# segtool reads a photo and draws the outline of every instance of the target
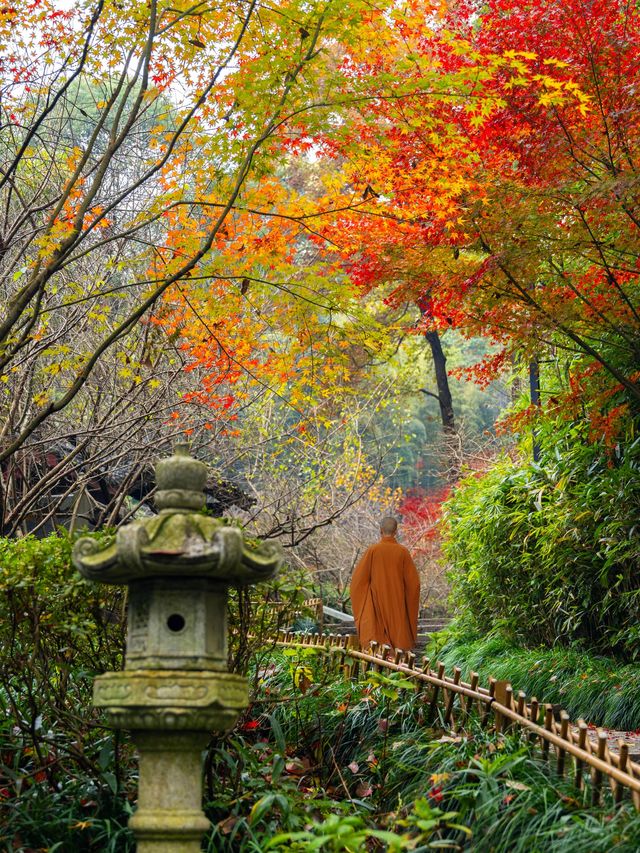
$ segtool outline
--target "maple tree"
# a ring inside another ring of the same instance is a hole
[[[231,6],[212,10],[204,5],[154,3],[98,4],[63,12],[44,2],[21,4],[1,10],[4,44],[1,69],[9,84],[3,98],[5,155],[1,180],[7,202],[3,232],[5,293],[8,310],[0,328],[1,363],[7,385],[13,362],[36,349],[40,358],[51,356],[56,389],[45,386],[35,398],[37,409],[2,451],[2,459],[14,452],[45,419],[68,404],[81,388],[102,354],[128,334],[168,287],[196,275],[215,276],[214,244],[224,240],[225,220],[239,197],[258,151],[286,118],[285,108],[310,98],[313,83],[302,74],[335,24],[321,5],[306,12],[292,4],[288,16],[251,4],[239,18]],[[42,347],[53,324],[81,302],[107,325],[92,351],[76,353],[69,361]],[[123,151],[165,92],[178,101],[148,134],[145,156],[134,167]],[[104,92],[91,117],[74,99],[74,84],[82,78],[90,79],[94,92]],[[69,126],[69,115],[79,112],[88,118],[86,133],[77,140],[69,133],[56,148],[56,135]],[[75,283],[74,270],[86,270],[94,258],[105,273]],[[195,223],[188,214],[195,204],[208,212]],[[304,39],[299,29],[303,20],[310,28]],[[197,267],[206,256],[211,260],[206,271]],[[30,47],[38,44],[42,54],[34,58]]]
[[[436,65],[449,85],[438,97],[403,97],[374,99],[351,114],[351,139],[345,134],[325,140],[327,154],[342,159],[342,204],[356,197],[359,204],[327,227],[327,235],[340,246],[351,276],[365,290],[390,284],[389,300],[417,304],[416,331],[434,333],[456,326],[470,336],[483,335],[495,343],[495,351],[469,374],[485,384],[516,357],[527,361],[545,347],[566,353],[571,378],[563,400],[583,405],[587,387],[594,430],[603,429],[638,405],[638,213],[637,200],[638,112],[634,96],[639,82],[638,9],[623,2],[520,3],[496,0],[479,10],[472,4],[457,4],[429,25],[404,20],[398,39],[370,55],[345,59],[346,71],[359,81],[381,69],[405,81],[419,77]]]
[[[344,402],[374,354],[382,359],[388,336],[372,311],[357,299],[357,283],[346,276],[338,258],[318,254],[316,222],[333,209],[322,195],[333,179],[328,173],[316,193],[299,191],[282,177],[291,159],[317,149],[324,137],[340,136],[344,108],[395,91],[394,74],[377,70],[361,81],[345,73],[342,50],[355,54],[382,43],[403,15],[390,3],[388,15],[360,0],[308,4],[293,0],[274,8],[253,1],[241,9],[197,3],[81,2],[63,11],[45,0],[2,7],[0,66],[5,83],[2,101],[2,292],[6,310],[0,325],[0,361],[3,420],[0,456],[9,484],[3,497],[14,524],[45,482],[62,484],[68,467],[91,447],[91,459],[110,448],[116,464],[120,447],[146,444],[180,430],[232,434],[236,417],[265,393],[281,402],[285,415],[285,433],[309,434],[309,445],[345,419]],[[33,484],[24,469],[55,434],[70,436],[72,446],[54,470],[39,471]],[[135,427],[118,433],[115,425],[123,406]],[[434,69],[429,86],[442,93],[449,84]],[[432,6],[420,4],[405,11],[416,20]],[[407,81],[406,92],[423,87],[423,81]]]

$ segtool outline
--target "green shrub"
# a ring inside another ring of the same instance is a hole
[[[464,477],[445,505],[445,554],[452,566],[450,576],[454,602],[468,624],[485,633],[496,628],[529,645],[580,642],[594,649],[635,659],[640,653],[640,524],[640,439],[612,450],[583,440],[578,427],[565,428],[563,433],[541,436],[543,451],[540,464],[500,459],[487,473]]]
[[[0,776],[3,785],[0,801],[0,838],[16,840],[17,847],[63,849],[69,844],[78,849],[115,850],[104,841],[104,820],[111,834],[127,821],[122,815],[127,803],[122,788],[131,768],[131,750],[119,735],[105,730],[91,701],[93,677],[107,669],[120,669],[124,639],[124,598],[122,589],[87,583],[79,577],[70,564],[71,538],[62,534],[40,539],[31,537],[15,540],[0,539]]]
[[[80,770],[99,777],[102,772],[86,744],[103,736],[97,713],[91,707],[92,677],[107,669],[120,669],[124,639],[124,600],[122,589],[91,584],[81,579],[70,565],[71,539],[63,534],[39,539],[0,540],[0,704],[3,711],[3,763],[12,765],[14,773],[34,771],[45,775],[49,785],[55,788],[59,780]]]

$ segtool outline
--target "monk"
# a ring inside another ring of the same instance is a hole
[[[381,538],[378,543],[369,547],[359,562],[353,574],[351,584],[351,596],[354,617],[361,647],[366,648],[374,641],[407,651],[416,645],[420,586],[418,573],[408,549],[396,541],[397,521],[391,517],[384,517],[380,525]]]

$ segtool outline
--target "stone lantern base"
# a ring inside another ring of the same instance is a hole
[[[202,785],[202,755],[213,731],[223,731],[232,727],[243,709],[248,705],[248,686],[245,678],[230,673],[166,670],[126,670],[122,672],[110,672],[96,678],[94,685],[94,704],[105,709],[111,726],[130,730],[139,753],[139,781],[138,806],[129,823],[137,839],[137,853],[200,853],[202,838],[211,825],[201,809]]]

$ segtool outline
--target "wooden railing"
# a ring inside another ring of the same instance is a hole
[[[486,726],[491,720],[497,732],[519,729],[527,732],[531,742],[537,744],[546,759],[553,746],[557,772],[563,777],[568,773],[567,756],[573,759],[573,781],[580,790],[588,782],[591,787],[591,800],[594,805],[601,803],[605,779],[610,786],[615,804],[619,803],[627,791],[636,809],[640,810],[640,765],[630,760],[628,745],[620,738],[617,752],[610,750],[606,733],[597,728],[595,740],[590,736],[587,724],[581,719],[573,725],[567,713],[553,705],[540,702],[534,697],[528,700],[524,692],[515,693],[510,683],[490,678],[487,688],[480,685],[478,673],[472,672],[468,683],[461,679],[462,669],[455,667],[452,675],[446,675],[444,663],[438,662],[434,671],[428,658],[424,658],[418,667],[413,653],[374,644],[366,652],[359,649],[353,637],[283,632],[278,640],[279,644],[309,646],[326,650],[333,658],[333,665],[347,677],[362,678],[371,670],[380,672],[384,669],[402,673],[404,677],[415,681],[417,691],[425,694],[424,700],[429,706],[433,720],[439,713],[442,723],[455,731],[461,731],[472,713],[476,712],[482,724]]]

